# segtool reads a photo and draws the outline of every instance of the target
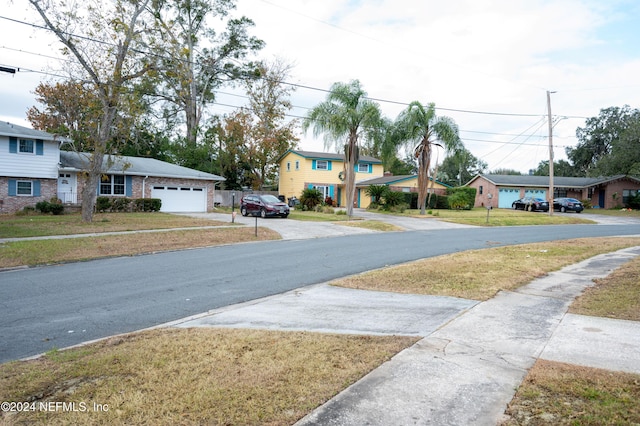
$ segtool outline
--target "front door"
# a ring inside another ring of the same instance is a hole
[[[605,208],[605,192],[603,188],[602,187],[599,191],[599,201],[598,203],[600,208]]]
[[[77,194],[76,175],[71,173],[63,173],[59,173],[57,188],[57,196],[63,203],[68,204],[77,204]]]

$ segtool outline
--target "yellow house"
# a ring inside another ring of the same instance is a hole
[[[344,206],[346,202],[344,179],[344,159],[342,154],[338,154],[289,150],[279,158],[279,194],[283,195],[288,199],[295,196],[299,198],[305,188],[315,188],[321,191],[325,198],[330,197],[336,206]],[[361,156],[355,167],[356,175],[356,193],[354,199],[354,207],[361,208],[367,208],[371,199],[365,195],[364,188],[358,188],[358,182],[384,176],[383,166],[381,160],[368,156]]]

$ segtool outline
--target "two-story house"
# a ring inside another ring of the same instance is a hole
[[[5,122],[0,122],[0,212],[15,212],[44,200],[48,201],[57,196],[57,187],[60,156],[60,144],[66,139],[44,132],[35,130]]]
[[[337,206],[345,206],[346,200],[344,177],[344,158],[341,154],[289,150],[279,158],[279,193],[287,198],[300,197],[305,188],[314,188],[320,190],[325,198],[330,196]],[[374,178],[383,176],[384,172],[381,160],[368,156],[361,156],[355,167],[356,177],[356,191],[354,199],[354,207],[365,208],[370,204],[370,197],[365,196],[365,187],[358,187],[358,183]]]
[[[58,198],[62,203],[72,205],[80,204],[84,181],[81,177],[88,168],[90,154],[64,151],[60,151],[61,144],[69,141],[51,134],[0,121],[0,213],[14,213],[39,202]],[[140,198],[159,198],[162,202],[161,212],[205,212],[213,209],[216,183],[224,181],[222,177],[150,158],[123,156],[106,156],[97,195],[115,198],[121,197]]]

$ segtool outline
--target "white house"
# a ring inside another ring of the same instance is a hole
[[[81,203],[82,184],[81,174],[87,167],[90,154],[61,151],[60,145],[69,140],[54,135],[5,122],[0,122],[0,213],[14,213],[28,206],[33,206],[40,201],[49,201],[54,198],[60,199],[63,203],[73,205]],[[98,189],[98,196],[140,198],[158,198],[162,200],[161,212],[205,212],[213,208],[216,183],[224,181],[222,177],[150,158],[119,156],[105,157],[102,179]]]

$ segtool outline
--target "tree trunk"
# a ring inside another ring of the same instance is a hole
[[[349,218],[353,215],[353,208],[355,193],[355,165],[359,159],[359,155],[357,143],[357,134],[352,132],[349,137],[349,141],[345,149],[345,177],[346,207]]]
[[[420,207],[420,215],[426,215],[426,202],[428,185],[431,148],[428,142],[423,142],[418,157],[419,168],[418,171],[418,203]]]

